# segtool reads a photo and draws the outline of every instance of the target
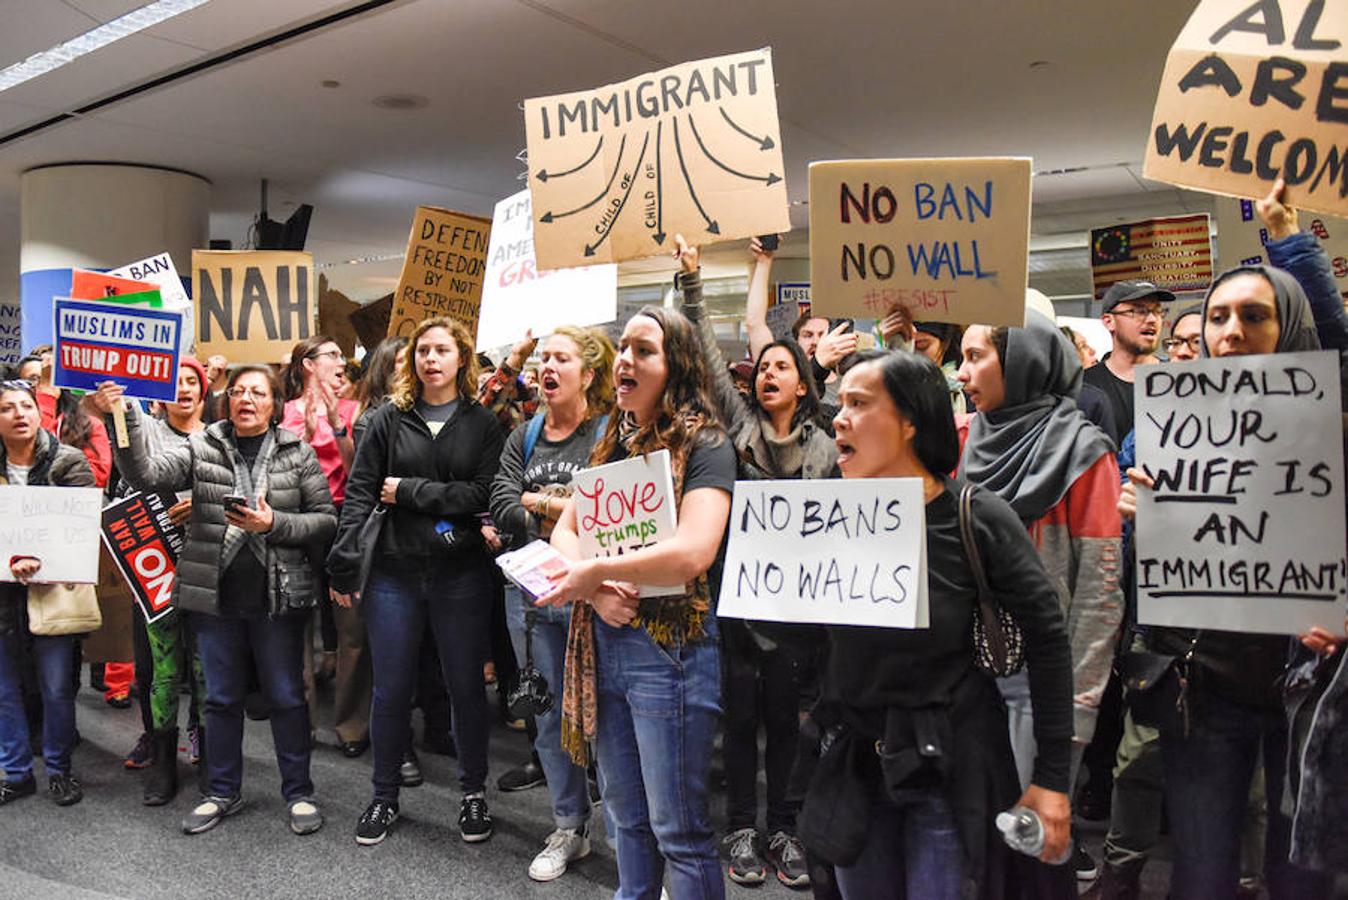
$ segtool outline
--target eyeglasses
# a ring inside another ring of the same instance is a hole
[[[1163,343],[1164,348],[1168,353],[1176,350],[1182,345],[1186,345],[1191,352],[1198,353],[1201,346],[1201,335],[1196,335],[1188,338],[1172,338],[1166,339]]]
[[[269,390],[264,388],[242,387],[235,386],[227,390],[227,396],[233,399],[238,399],[246,397],[252,399],[267,399],[271,396]]]
[[[344,358],[342,351],[338,350],[331,350],[327,351],[313,353],[310,358],[319,358],[328,356],[339,359]]]
[[[1135,319],[1139,321],[1144,321],[1149,318],[1154,317],[1160,319],[1164,317],[1164,311],[1159,307],[1135,308],[1117,309],[1110,310],[1110,314],[1123,316]]]

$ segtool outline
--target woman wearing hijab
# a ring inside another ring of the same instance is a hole
[[[970,420],[960,470],[964,477],[1007,500],[1027,528],[1045,566],[1054,579],[1068,627],[1074,675],[1074,734],[1072,774],[1074,780],[1084,747],[1092,740],[1099,703],[1109,678],[1123,618],[1123,600],[1120,586],[1121,526],[1115,505],[1120,485],[1113,441],[1082,414],[1077,404],[1083,371],[1075,349],[1047,316],[1029,308],[1024,328],[971,327],[965,332],[959,377],[979,413]],[[999,682],[1008,707],[1013,746],[1023,785],[1029,783],[1034,755],[1033,713],[1026,676],[1022,672]]]
[[[1271,899],[1330,896],[1328,878],[1288,862],[1293,822],[1284,810],[1289,734],[1280,688],[1286,666],[1289,642],[1285,636],[1154,627],[1147,636],[1149,651],[1178,657],[1193,652],[1183,718],[1178,711],[1159,722],[1165,792],[1175,850],[1170,895],[1175,898],[1235,898],[1240,870],[1240,836],[1248,790],[1262,749],[1267,797],[1265,875]],[[1299,352],[1321,348],[1310,304],[1297,278],[1272,266],[1242,266],[1223,273],[1213,283],[1204,302],[1201,356],[1212,357]],[[1136,508],[1136,491],[1152,488],[1151,478],[1135,467],[1120,499],[1120,512],[1132,519]],[[1329,843],[1342,844],[1341,819]],[[1308,797],[1288,799],[1297,804],[1298,822]],[[1314,853],[1306,858],[1320,865],[1326,861],[1324,854]],[[1342,795],[1342,782],[1329,793]],[[1300,770],[1307,755],[1297,754]]]

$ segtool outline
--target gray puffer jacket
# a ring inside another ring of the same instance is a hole
[[[139,490],[175,492],[190,488],[193,504],[184,548],[178,563],[174,589],[176,606],[187,611],[219,615],[220,553],[227,526],[222,499],[234,490],[233,464],[229,447],[234,435],[232,422],[219,421],[192,435],[185,446],[167,448],[153,457],[148,454],[143,415],[134,410],[127,417],[130,448],[114,447],[115,461],[124,478]],[[266,533],[267,607],[271,616],[312,608],[319,600],[321,562],[338,523],[328,484],[312,448],[293,433],[277,427],[268,476],[267,501],[275,514],[272,529]]]

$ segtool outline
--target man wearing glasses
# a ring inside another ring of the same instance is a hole
[[[1134,417],[1133,386],[1136,366],[1155,362],[1162,332],[1164,313],[1162,304],[1173,301],[1175,295],[1147,281],[1121,281],[1111,286],[1106,292],[1103,303],[1102,321],[1112,336],[1112,349],[1099,363],[1084,372],[1084,381],[1103,391],[1109,399],[1114,415],[1114,431],[1111,435],[1118,446],[1133,427]]]
[[[1202,308],[1196,306],[1183,311],[1174,319],[1171,329],[1171,337],[1164,341],[1164,348],[1169,361],[1174,362],[1193,360],[1199,357],[1202,334]]]

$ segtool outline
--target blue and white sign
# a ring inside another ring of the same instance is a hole
[[[177,395],[177,376],[183,328],[182,312],[162,309],[145,309],[102,302],[54,298],[54,341],[53,384],[60,388],[91,391],[104,381],[112,380],[123,386],[128,396],[139,399],[173,401]]]

